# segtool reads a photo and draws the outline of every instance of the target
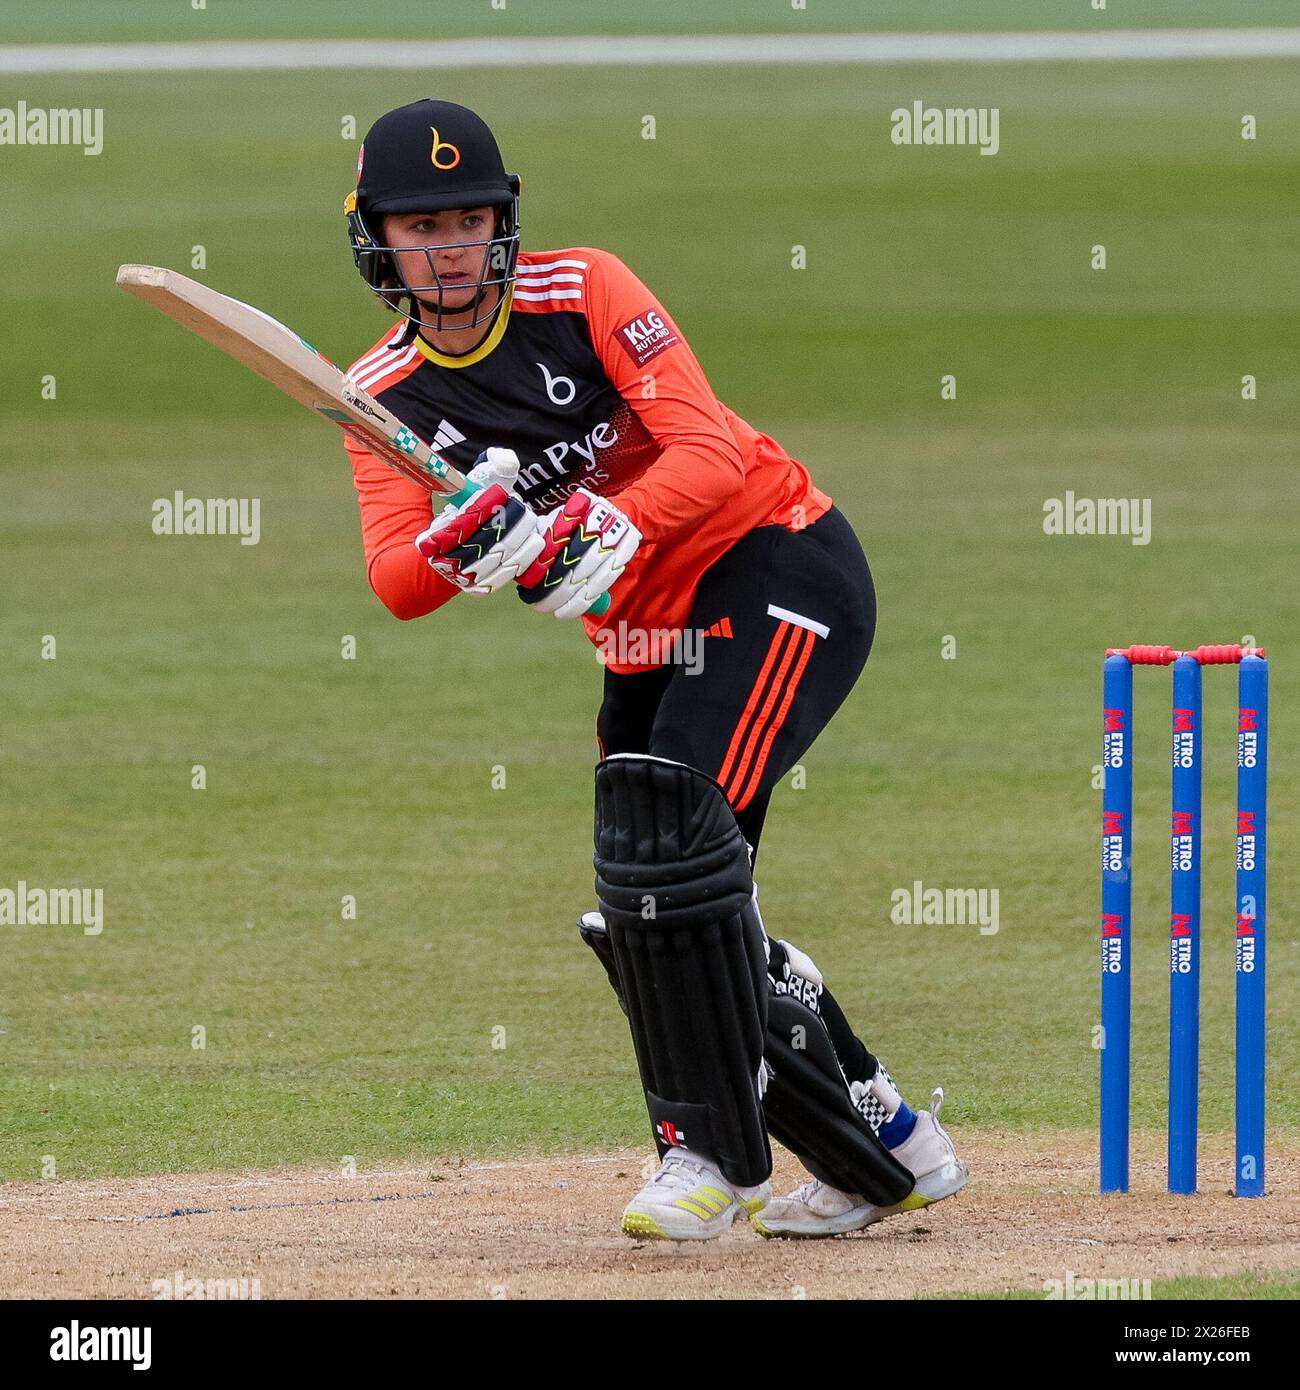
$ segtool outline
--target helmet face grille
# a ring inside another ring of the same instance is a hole
[[[513,194],[509,203],[499,206],[492,237],[462,243],[435,242],[398,248],[385,244],[381,234],[382,220],[373,228],[355,196],[345,206],[354,263],[367,286],[393,311],[413,322],[440,330],[446,317],[463,314],[472,307],[477,311],[471,322],[462,326],[471,329],[494,318],[515,280],[520,240],[518,194]],[[487,248],[478,280],[473,283],[476,294],[468,304],[456,310],[445,310],[441,304],[444,291],[471,288],[470,284],[447,285],[434,266],[433,253],[450,247]],[[394,253],[399,250],[405,254],[423,253],[429,273],[418,282],[408,283],[400,269]],[[500,294],[493,306],[479,311],[486,292],[495,285]]]

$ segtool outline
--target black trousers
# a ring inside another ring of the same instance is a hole
[[[875,592],[868,563],[849,523],[835,507],[801,532],[768,525],[746,534],[707,571],[699,587],[689,625],[698,638],[698,671],[683,660],[624,676],[607,670],[596,730],[602,754],[647,753],[686,763],[717,778],[752,849],[757,849],[772,789],[811,745],[851,690],[869,655],[876,624]]]

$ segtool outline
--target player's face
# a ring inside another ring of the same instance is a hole
[[[394,252],[406,285],[424,287],[442,285],[441,306],[444,315],[470,306],[490,248],[487,244],[494,232],[495,208],[482,208],[391,214],[384,218],[385,243],[394,248],[414,248]],[[438,293],[436,288],[419,296],[437,303]]]

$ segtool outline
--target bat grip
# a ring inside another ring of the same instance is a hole
[[[459,492],[448,498],[448,503],[453,506],[462,505],[480,491],[482,486],[467,479],[464,486]],[[609,592],[601,594],[587,610],[587,614],[598,617],[603,615],[608,611],[611,602]]]

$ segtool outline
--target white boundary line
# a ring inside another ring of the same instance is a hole
[[[974,34],[861,34],[686,36],[589,36],[443,40],[236,41],[20,46],[0,47],[0,75],[216,70],[375,69],[596,66],[605,67],[758,64],[805,64],[996,63],[1300,57],[1300,28],[1243,28],[1239,29],[1063,31]]]

